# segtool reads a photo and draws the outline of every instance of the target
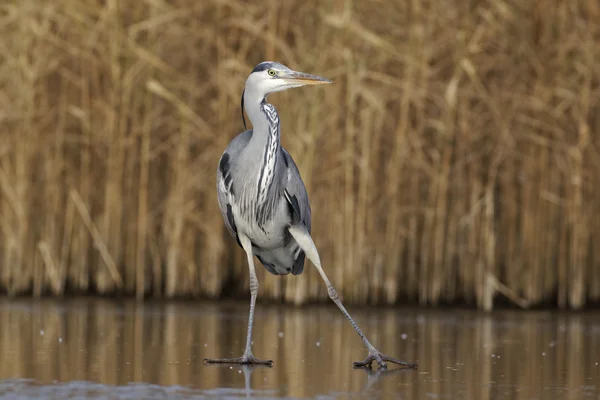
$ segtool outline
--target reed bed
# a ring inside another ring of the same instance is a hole
[[[10,294],[57,295],[72,292],[164,297],[183,296],[230,296],[247,292],[247,268],[241,251],[224,230],[215,195],[215,166],[228,141],[243,129],[238,103],[246,76],[256,63],[268,59],[333,79],[336,85],[315,89],[300,89],[271,96],[282,117],[283,143],[296,159],[310,194],[314,221],[313,234],[326,270],[347,303],[377,304],[410,301],[431,305],[464,301],[489,310],[500,297],[525,307],[543,303],[576,309],[600,299],[600,213],[599,98],[600,4],[592,1],[458,1],[451,3],[414,0],[405,2],[379,1],[298,2],[219,0],[125,1],[113,0],[7,0],[0,7],[0,288]],[[317,273],[309,267],[301,278],[272,277],[260,269],[261,298],[296,303],[325,300],[328,296]]]

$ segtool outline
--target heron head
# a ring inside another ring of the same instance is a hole
[[[260,63],[254,68],[246,82],[246,91],[251,91],[264,98],[269,94],[272,93],[306,85],[313,85],[333,83],[329,80],[318,76],[295,71],[277,62],[266,61]]]

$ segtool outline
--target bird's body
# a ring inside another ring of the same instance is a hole
[[[306,190],[297,167],[291,156],[279,143],[279,132],[277,128],[277,144],[272,151],[273,155],[269,154],[270,146],[265,144],[263,138],[254,137],[252,130],[248,130],[235,137],[230,143],[220,159],[217,174],[217,185],[218,199],[223,218],[230,234],[238,240],[238,233],[242,232],[251,240],[253,252],[269,272],[276,275],[284,275],[290,273],[297,275],[303,272],[305,255],[295,239],[289,234],[288,229],[295,217],[294,199],[300,199],[300,220],[310,233],[311,220],[310,208]],[[272,108],[271,104],[264,104],[263,108]],[[268,166],[261,175],[264,165]],[[262,190],[256,190],[257,184]]]
[[[305,256],[314,264],[326,285],[329,296],[351,323],[369,350],[369,355],[366,360],[354,366],[367,366],[375,359],[382,367],[388,361],[408,366],[415,366],[384,355],[372,346],[345,308],[322,268],[318,252],[311,237],[311,210],[306,189],[297,167],[289,153],[281,146],[279,116],[274,106],[266,101],[267,95],[275,92],[305,85],[332,83],[327,79],[295,71],[275,62],[264,62],[257,65],[248,78],[242,98],[242,116],[245,109],[254,128],[236,136],[230,143],[220,158],[217,170],[217,183],[218,201],[227,229],[246,253],[249,268],[251,300],[245,351],[243,357],[222,359],[204,359],[209,363],[273,364],[271,360],[260,360],[254,357],[251,351],[253,318],[258,288],[253,256],[257,257],[269,272],[276,275],[294,274],[299,275],[303,272]]]

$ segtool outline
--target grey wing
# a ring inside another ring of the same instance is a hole
[[[284,194],[292,212],[292,224],[302,224],[310,234],[311,230],[311,210],[306,189],[296,165],[292,158],[286,150],[282,148],[284,161],[287,168],[287,178],[284,182]],[[297,275],[302,274],[305,261],[305,254],[298,244],[294,243],[292,246],[294,261],[292,269],[292,274]]]
[[[235,200],[235,188],[233,184],[233,178],[232,161],[236,159],[248,143],[252,135],[252,130],[247,130],[237,136],[231,141],[219,160],[219,165],[217,171],[217,193],[219,206],[226,226],[231,235],[236,238],[237,242],[241,246],[237,233],[237,229],[233,215],[231,203]]]
[[[309,233],[311,232],[311,210],[306,188],[301,178],[300,173],[295,163],[289,153],[282,147],[285,162],[287,169],[287,175],[288,179],[284,182],[284,192],[287,200],[294,212],[294,222],[299,222],[303,224]]]

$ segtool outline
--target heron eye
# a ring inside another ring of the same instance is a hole
[[[268,70],[268,75],[273,76],[277,75],[276,74],[276,71],[275,71],[271,69]]]

